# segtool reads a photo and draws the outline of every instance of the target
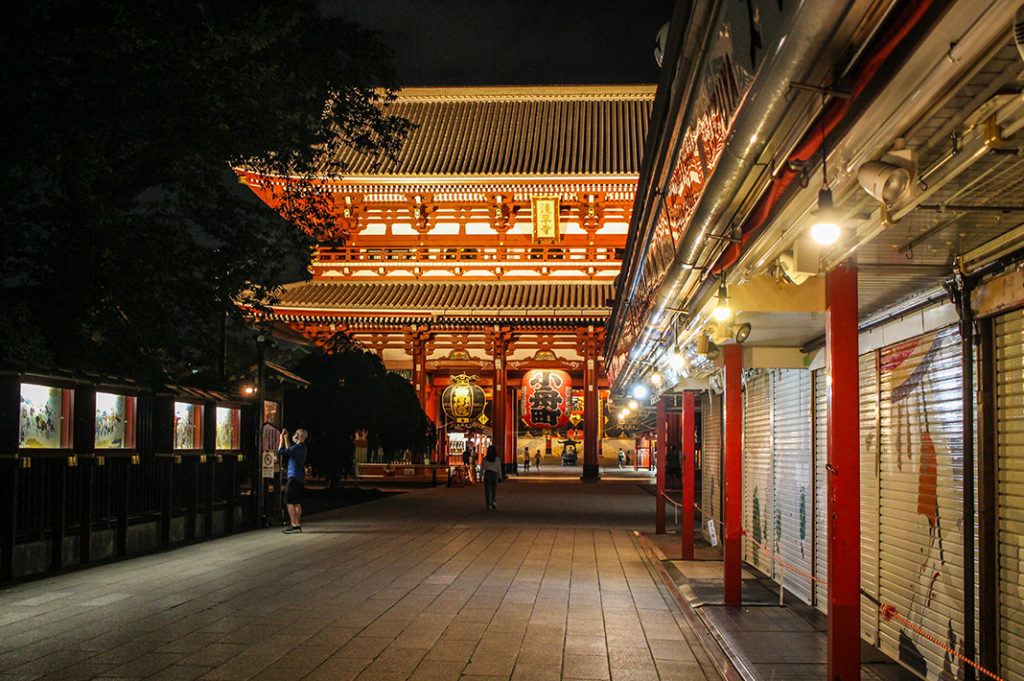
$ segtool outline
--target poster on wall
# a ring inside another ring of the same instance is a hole
[[[217,407],[216,412],[216,449],[221,450],[236,450],[240,448],[240,410],[236,408],[221,407]]]
[[[174,407],[174,426],[175,432],[174,449],[199,449],[203,446],[200,433],[201,419],[201,406],[191,403],[175,402]]]

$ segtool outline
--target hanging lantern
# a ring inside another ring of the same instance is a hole
[[[523,394],[523,408],[524,420],[529,428],[542,429],[562,429],[569,421],[572,398],[571,378],[566,372],[559,370],[546,370],[537,369],[526,372],[522,380]]]
[[[443,412],[458,425],[467,425],[482,414],[486,403],[484,390],[474,383],[476,377],[461,374],[452,378],[453,383],[446,387],[442,394],[441,400]]]

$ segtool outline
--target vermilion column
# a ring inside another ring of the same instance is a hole
[[[492,439],[498,457],[505,465],[506,473],[509,468],[508,464],[510,460],[507,452],[506,441],[506,346],[504,340],[496,337],[494,341],[493,356],[492,423]]]
[[[581,479],[585,481],[596,481],[600,479],[599,466],[599,452],[600,440],[599,436],[602,418],[599,398],[597,372],[597,354],[598,344],[596,338],[590,334],[585,342],[584,389],[584,446],[583,469]]]
[[[422,409],[429,414],[429,409],[428,400],[429,394],[427,382],[426,357],[426,344],[418,339],[413,342],[412,352],[413,366],[413,384]]]
[[[742,584],[742,391],[741,379],[742,365],[741,349],[738,344],[727,344],[723,348],[725,375],[725,419],[723,475],[724,483],[724,601],[726,605],[740,605],[742,600],[741,592]]]
[[[506,418],[505,422],[506,426],[506,459],[510,464],[511,471],[517,474],[518,470],[517,447],[516,433],[518,420],[518,411],[516,401],[516,392],[514,388],[508,388],[506,395]]]
[[[666,398],[662,397],[657,404],[656,413],[656,454],[657,458],[656,471],[656,533],[660,534],[665,532],[665,502],[664,498],[665,486],[665,477],[667,465],[668,431],[668,415]]]
[[[682,480],[681,539],[682,547],[681,556],[683,560],[692,560],[694,556],[694,466],[695,431],[695,403],[694,392],[684,392],[683,399],[682,430]]]
[[[827,477],[828,547],[828,678],[844,681],[860,681],[860,538],[859,391],[857,273],[854,267],[841,266],[826,275],[826,364],[829,377],[827,439],[829,473]]]

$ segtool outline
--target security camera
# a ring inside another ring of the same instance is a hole
[[[893,204],[898,200],[908,194],[912,180],[911,173],[905,168],[881,161],[869,161],[860,166],[857,173],[858,182],[869,195],[888,206]]]

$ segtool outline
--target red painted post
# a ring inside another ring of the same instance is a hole
[[[694,556],[694,467],[695,433],[695,400],[693,392],[687,391],[683,396],[682,433],[682,486],[681,533],[682,548],[681,555],[682,560],[693,560]]]
[[[504,339],[497,337],[494,339],[493,356],[492,416],[492,443],[496,448],[498,459],[503,462],[505,473],[509,472],[509,459],[506,449],[506,383],[507,372],[505,363],[506,357],[506,347]]]
[[[666,454],[667,447],[668,425],[667,403],[666,398],[662,397],[657,404],[656,431],[657,464],[656,475],[656,534],[665,534],[665,503],[664,499],[666,466],[667,459]]]
[[[593,326],[588,329],[589,335],[585,341],[584,390],[584,447],[583,466],[581,480],[588,482],[597,482],[600,478],[599,465],[600,443],[600,433],[602,417],[598,388],[597,369],[598,365],[598,350],[597,339],[593,335]]]
[[[724,601],[726,605],[737,606],[742,602],[742,426],[742,387],[741,382],[742,364],[741,347],[735,343],[723,346],[725,377],[725,405],[724,470]]]
[[[517,453],[517,440],[516,433],[518,422],[518,413],[516,397],[516,390],[513,388],[508,388],[506,395],[506,417],[505,421],[506,431],[506,458],[510,457],[511,465],[511,470],[517,474],[519,473]]]
[[[857,274],[854,267],[842,266],[826,274],[826,363],[829,382],[827,432],[829,473],[827,477],[828,545],[828,679],[844,681],[860,681],[860,547],[859,384]]]

